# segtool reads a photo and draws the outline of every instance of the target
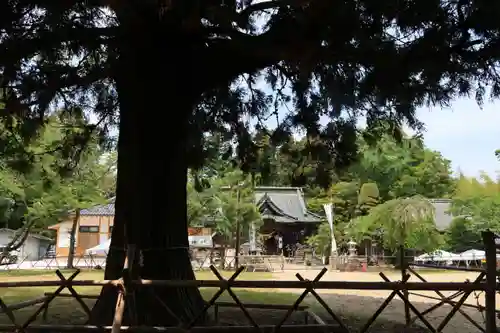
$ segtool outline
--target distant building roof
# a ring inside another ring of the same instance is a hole
[[[80,215],[87,216],[114,216],[115,212],[115,197],[114,197],[109,200],[107,204],[102,205],[98,205],[85,209],[80,210]]]
[[[306,222],[322,222],[322,217],[307,210],[302,189],[298,187],[256,187],[254,192],[255,194],[255,201],[262,216],[274,219],[277,222],[283,223]],[[109,200],[107,204],[97,205],[80,211],[80,216],[114,216],[115,212],[115,199],[114,197]],[[53,230],[58,224],[48,227]]]
[[[307,210],[306,204],[301,187],[282,187],[262,186],[255,188],[255,201],[259,208],[261,215],[265,218],[271,218],[280,223],[307,222],[320,222],[324,219],[320,216]],[[435,208],[435,223],[438,230],[444,230],[448,228],[454,218],[448,211],[452,201],[451,199],[438,198],[429,200]],[[80,215],[87,216],[114,216],[115,212],[115,196],[109,200],[107,204],[96,206],[81,210]],[[50,239],[40,235],[32,234],[33,237],[44,239]]]
[[[298,187],[255,187],[255,201],[259,208],[261,214],[265,217],[273,218],[278,222],[286,223],[295,222],[321,222],[322,218],[318,215],[308,211],[306,205],[302,189]],[[86,209],[81,210],[80,215],[85,216],[113,216],[115,213],[115,208],[114,206],[115,198],[112,198],[107,204],[99,205]]]
[[[454,218],[448,211],[452,202],[452,199],[429,199],[433,205],[435,209],[435,222],[437,229],[443,231],[449,227],[451,223]]]
[[[307,209],[302,189],[298,187],[256,187],[254,191],[256,203],[263,218],[271,218],[280,223],[309,222],[320,222],[323,220],[320,216],[309,211]]]

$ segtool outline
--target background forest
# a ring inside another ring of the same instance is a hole
[[[212,224],[218,233],[229,237],[235,234],[235,221],[239,219],[242,225],[242,236],[245,240],[250,223],[259,223],[259,214],[254,203],[253,187],[258,186],[302,186],[310,210],[324,216],[323,203],[334,203],[334,226],[338,245],[342,247],[350,240],[372,239],[378,241],[388,249],[395,249],[401,245],[423,251],[429,251],[439,248],[458,252],[468,249],[481,247],[480,232],[485,229],[500,230],[500,182],[483,173],[478,179],[454,174],[449,162],[438,152],[427,149],[420,137],[404,137],[398,141],[387,135],[373,145],[359,136],[360,155],[355,163],[344,169],[336,169],[334,162],[326,163],[321,156],[324,145],[311,138],[293,139],[277,147],[264,132],[257,132],[253,138],[256,144],[250,154],[249,168],[243,171],[231,160],[233,144],[218,136],[209,137],[205,152],[209,162],[201,169],[191,171],[188,184],[188,222],[193,226]],[[13,229],[29,226],[33,232],[43,233],[50,236],[47,226],[67,217],[74,211],[102,203],[114,196],[116,172],[116,152],[103,150],[97,143],[89,145],[79,156],[80,163],[70,168],[63,162],[68,159],[61,150],[60,139],[67,134],[56,113],[50,120],[47,126],[31,144],[33,162],[28,172],[17,172],[18,166],[12,167],[6,159],[0,165],[0,226]],[[447,230],[437,230],[433,220],[434,209],[427,199],[451,199],[449,213],[455,217]],[[329,227],[326,222],[320,225],[316,234],[308,239],[308,243],[315,248],[317,253],[329,252]],[[74,122],[86,120],[74,116]]]

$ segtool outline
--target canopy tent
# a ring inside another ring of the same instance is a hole
[[[456,254],[442,250],[438,250],[430,253],[423,254],[415,258],[415,261],[433,261],[437,262],[442,261],[452,261],[461,260],[460,254]]]
[[[430,253],[426,253],[414,258],[415,263],[422,262],[434,262],[440,264],[446,262],[447,265],[456,264],[458,268],[458,266],[464,263],[467,268],[471,265],[475,265],[480,266],[479,261],[483,262],[486,260],[486,256],[485,251],[481,250],[474,249],[470,249],[459,254],[455,254],[447,251],[440,250]],[[497,254],[497,260],[500,260],[500,254]]]
[[[430,254],[426,253],[423,254],[418,256],[413,259],[416,261],[426,261],[431,260],[431,258]]]
[[[108,240],[94,247],[90,248],[85,251],[86,254],[98,256],[107,256],[107,254],[109,250],[111,239],[108,239]]]
[[[464,260],[470,261],[473,260],[482,260],[486,258],[485,253],[485,251],[473,249],[471,249],[461,253],[460,255],[463,261]]]

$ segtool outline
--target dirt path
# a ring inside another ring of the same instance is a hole
[[[359,322],[354,322],[352,326],[361,327],[389,295],[391,291],[363,290],[322,290],[318,292],[325,300],[335,313],[351,320],[359,317]],[[325,281],[381,281],[378,273],[346,272],[329,272],[320,280]],[[460,272],[447,272],[445,273],[434,273],[422,274],[427,281],[438,282],[462,282],[468,279],[472,281],[477,277],[478,273]],[[481,332],[472,325],[462,314],[457,313],[442,332],[460,333]],[[404,303],[396,297],[384,311],[379,318],[392,322],[404,323]],[[433,326],[437,327],[450,311],[452,306],[445,305],[425,316]],[[422,311],[439,302],[439,301],[418,296],[410,295],[410,300],[418,310]],[[482,314],[475,309],[470,309],[463,307],[462,310],[484,327]],[[295,272],[286,271],[273,274],[273,278],[277,280],[296,280]],[[305,270],[299,273],[305,278],[312,280],[320,271]],[[396,272],[389,272],[385,274],[392,280],[400,280],[400,275]],[[417,291],[420,294],[439,297],[434,291]],[[465,303],[476,305],[478,303],[472,294]],[[479,304],[484,304],[484,297],[482,294],[479,298]],[[411,276],[410,281],[419,282],[418,278]],[[454,292],[442,292],[447,296]],[[497,308],[500,308],[500,301],[497,301]],[[303,290],[292,290],[299,293]],[[424,326],[419,320],[418,324]]]

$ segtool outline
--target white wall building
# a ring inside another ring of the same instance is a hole
[[[41,259],[46,253],[49,246],[52,242],[50,238],[40,235],[30,233],[27,238],[23,245],[17,250],[18,254],[18,262],[23,261],[33,261]],[[11,229],[4,228],[0,228],[0,247],[4,247],[10,243],[16,231]]]

